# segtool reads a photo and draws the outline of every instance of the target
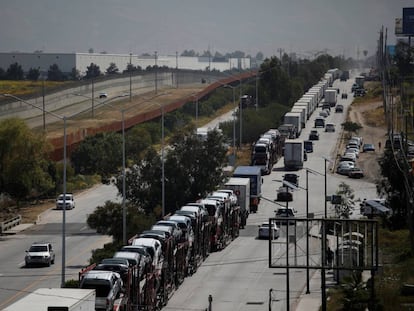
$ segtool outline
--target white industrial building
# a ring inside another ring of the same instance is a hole
[[[175,55],[171,56],[154,55],[150,56],[142,56],[130,54],[110,54],[88,53],[24,53],[17,52],[13,53],[0,53],[0,67],[6,71],[11,64],[18,63],[26,73],[31,69],[38,69],[42,72],[47,72],[51,65],[56,64],[63,73],[71,73],[73,68],[77,69],[81,75],[85,75],[88,66],[92,63],[98,66],[103,74],[111,63],[115,63],[120,72],[126,69],[129,63],[136,67],[139,66],[144,70],[149,66],[153,66],[174,68],[192,70],[214,70],[223,71],[235,69],[243,70],[251,68],[251,62],[250,58],[223,58],[219,60],[209,57],[193,57],[179,56]]]

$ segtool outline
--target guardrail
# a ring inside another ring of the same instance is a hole
[[[9,229],[20,224],[22,218],[21,215],[19,215],[12,218],[2,222],[0,222],[0,234],[2,234]]]

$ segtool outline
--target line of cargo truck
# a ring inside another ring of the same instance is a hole
[[[306,122],[322,101],[329,103],[330,107],[335,107],[337,100],[337,90],[332,88],[333,82],[341,76],[342,71],[336,68],[334,69],[330,69],[326,72],[321,80],[313,86],[298,100],[294,103],[290,111],[285,114],[283,118],[283,124],[278,129],[284,139],[283,155],[284,157],[284,165],[287,170],[297,170],[303,168],[303,163],[306,159],[306,152],[304,152],[304,144],[303,140],[298,139],[302,131],[306,126]],[[290,134],[294,132],[294,136]]]

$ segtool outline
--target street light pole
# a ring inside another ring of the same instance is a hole
[[[122,158],[123,156],[122,165],[122,191],[123,195],[122,200],[123,230],[123,245],[126,245],[126,226],[127,228],[126,221],[126,169],[126,162],[125,141],[125,110],[122,110],[121,115],[122,113]]]
[[[130,60],[129,65],[130,63],[129,70],[130,74],[129,75],[129,90],[130,88],[129,96],[129,100],[131,103],[132,99],[132,53],[130,53]]]
[[[155,67],[154,65],[155,69],[154,67],[155,71],[155,93],[157,94],[158,85],[157,84],[157,72],[158,74],[157,65],[157,51],[155,51]]]
[[[161,105],[161,111],[162,119],[161,117],[162,127],[162,142],[161,151],[162,171],[162,216],[164,219],[165,213],[165,172],[164,155],[164,151],[165,145],[164,147],[165,141],[164,122],[164,105]]]
[[[239,124],[240,122],[239,137],[239,144],[240,150],[242,147],[242,111],[243,109],[241,100],[242,98],[242,82],[240,78],[239,83],[240,87],[239,88],[239,111],[240,117]]]

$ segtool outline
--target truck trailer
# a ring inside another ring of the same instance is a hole
[[[337,102],[337,90],[335,89],[328,88],[325,92],[325,102],[330,104],[331,107],[335,107]]]
[[[298,170],[303,168],[304,156],[304,150],[303,141],[301,140],[286,140],[285,142],[284,153],[284,163],[285,169],[290,170]]]
[[[237,197],[237,203],[240,208],[241,228],[244,228],[250,211],[250,178],[242,178],[232,177],[224,184],[224,188],[227,189],[233,190],[233,191]]]
[[[246,178],[250,178],[250,197],[249,204],[250,212],[254,213],[257,212],[258,206],[260,202],[261,198],[261,190],[262,180],[260,168],[255,166],[238,166],[233,173],[233,177]]]
[[[40,288],[22,298],[4,309],[2,310],[11,311],[55,311],[59,310],[74,311],[95,311],[95,299],[96,295],[94,289],[63,288]]]
[[[284,116],[284,121],[283,119],[284,124],[293,124],[296,128],[297,130],[296,134],[296,138],[300,136],[302,128],[302,120],[301,113],[293,112],[287,112]]]

